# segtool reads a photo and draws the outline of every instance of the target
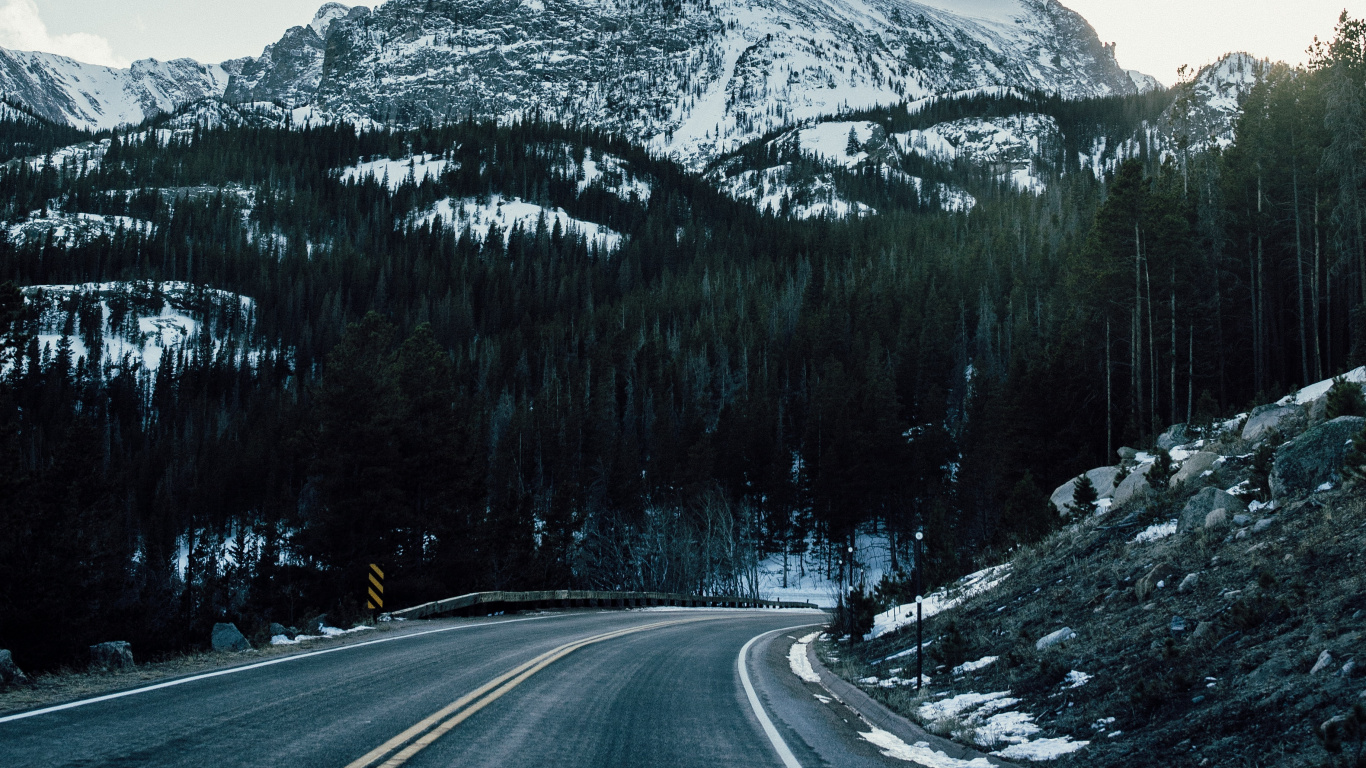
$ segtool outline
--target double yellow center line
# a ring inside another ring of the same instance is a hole
[[[377,764],[382,768],[397,768],[464,721],[552,663],[583,647],[624,636],[664,627],[710,620],[709,618],[695,618],[660,622],[608,632],[562,645],[516,667],[463,696],[412,726],[360,758],[348,764],[345,768],[367,768]]]

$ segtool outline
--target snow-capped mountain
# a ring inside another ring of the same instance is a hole
[[[0,93],[32,110],[36,114],[54,122],[63,122],[82,128],[96,130],[137,123],[202,99],[221,96],[241,62],[230,62],[220,65],[205,65],[187,58],[164,62],[151,59],[138,61],[124,69],[81,63],[65,56],[39,52],[15,51],[0,48]]]
[[[1161,126],[1162,132],[1177,142],[1184,136],[1193,147],[1203,148],[1210,145],[1226,147],[1233,142],[1235,125],[1242,111],[1242,105],[1254,86],[1264,78],[1270,69],[1270,62],[1256,58],[1246,53],[1231,53],[1214,63],[1201,68],[1191,81],[1177,86],[1177,99],[1164,116]]]
[[[1136,85],[1082,17],[1052,0],[649,0],[390,0],[374,10],[328,3],[308,25],[291,28],[259,57],[210,66],[187,62],[138,62],[129,71],[89,66],[56,56],[8,52],[0,87],[44,116],[91,128],[128,123],[208,97],[235,102],[275,102],[345,119],[410,123],[468,116],[510,118],[535,115],[595,125],[649,144],[694,168],[765,133],[814,117],[980,87],[1011,86],[1077,97],[1135,92]]]

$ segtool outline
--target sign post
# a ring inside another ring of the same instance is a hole
[[[382,582],[384,578],[384,572],[380,569],[378,565],[371,563],[367,574],[369,582],[367,608],[372,611],[383,608],[383,601],[382,597],[384,590]]]
[[[916,656],[917,660],[917,671],[916,690],[920,690],[923,680],[923,639],[922,635],[923,601],[922,559],[923,555],[923,530],[918,530],[915,535],[914,563],[917,618],[916,624],[917,648]]]

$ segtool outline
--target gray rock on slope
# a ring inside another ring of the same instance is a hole
[[[0,685],[17,684],[28,684],[29,680],[15,663],[9,650],[0,649]]]
[[[1098,499],[1111,498],[1115,491],[1119,468],[1111,466],[1096,468],[1084,473],[1091,481],[1096,490]],[[1077,478],[1073,478],[1057,488],[1050,497],[1050,501],[1059,513],[1065,515],[1070,512],[1070,506],[1074,500]]]
[[[1220,489],[1208,487],[1198,492],[1188,500],[1180,515],[1178,523],[1178,534],[1205,527],[1210,513],[1220,508],[1228,512],[1243,512],[1247,505],[1236,497]]]
[[[1299,406],[1270,404],[1255,409],[1250,413],[1241,435],[1242,439],[1250,443],[1256,443],[1268,437],[1272,431],[1278,431],[1283,434],[1294,431],[1295,423],[1304,419],[1304,412]]]
[[[1325,483],[1340,484],[1340,473],[1350,442],[1366,425],[1366,418],[1343,416],[1310,429],[1278,449],[1270,476],[1270,485],[1273,497],[1282,498],[1313,492]]]
[[[1219,454],[1206,451],[1200,451],[1191,455],[1172,476],[1169,482],[1170,487],[1175,488],[1183,484],[1189,484],[1200,479],[1203,473],[1213,468],[1214,464],[1220,458]]]
[[[1154,466],[1150,463],[1134,469],[1120,482],[1113,495],[1113,507],[1117,509],[1125,506],[1136,499],[1150,492],[1151,488],[1147,480],[1147,475]]]
[[[130,644],[125,641],[112,641],[89,646],[91,666],[110,670],[129,669],[133,668],[135,664]]]
[[[211,641],[213,650],[231,652],[250,650],[252,646],[233,623],[218,623],[213,626]]]

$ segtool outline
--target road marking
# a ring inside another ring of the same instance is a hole
[[[737,666],[741,681],[751,707],[774,748],[786,768],[802,768],[800,764],[764,710],[750,681],[746,665],[746,656],[751,646],[757,641],[769,635],[811,626],[813,624],[805,624],[766,632],[752,638],[743,646],[738,655]]]
[[[282,663],[368,646],[446,632],[473,629],[511,623],[540,620],[561,617],[555,616],[539,616],[428,630],[310,652],[292,655],[248,665],[191,676],[135,689],[109,694],[26,712],[0,717],[0,724],[153,691],[216,677],[243,672]]]
[[[621,629],[567,643],[521,664],[430,715],[360,758],[348,764],[345,768],[367,768],[391,753],[379,768],[397,768],[470,717],[554,662],[583,647],[628,635],[660,628],[698,622],[715,620],[719,617],[674,620]]]

